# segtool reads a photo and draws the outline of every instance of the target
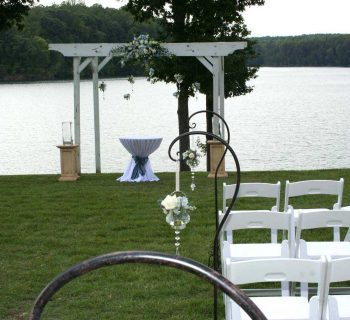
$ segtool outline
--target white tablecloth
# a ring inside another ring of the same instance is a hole
[[[118,181],[125,182],[133,182],[154,181],[158,181],[159,179],[153,172],[148,156],[154,152],[160,145],[162,141],[162,137],[146,136],[126,136],[118,138],[125,148],[132,156],[132,158],[129,163],[124,172],[123,176],[117,179]],[[132,177],[135,169],[139,173],[136,173],[137,177]],[[141,160],[141,164],[139,164],[139,168],[134,169]]]

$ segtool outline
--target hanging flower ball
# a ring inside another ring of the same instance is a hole
[[[104,92],[105,91],[107,86],[104,82],[103,80],[102,83],[98,86],[100,87],[98,87],[100,91]]]
[[[149,75],[151,78],[154,74],[155,70],[152,68],[150,68],[149,71]]]
[[[200,83],[199,82],[196,82],[192,83],[192,88],[194,92],[201,90],[200,89]]]
[[[182,75],[178,73],[173,75],[175,76],[174,77],[177,83],[180,84],[182,83],[184,78],[183,75]]]
[[[128,80],[127,78],[128,82],[130,82],[132,84],[136,83],[135,82],[135,80],[133,76],[131,75],[129,75]]]

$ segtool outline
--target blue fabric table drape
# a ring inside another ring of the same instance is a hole
[[[134,158],[135,166],[132,173],[131,179],[133,179],[133,180],[137,178],[141,175],[142,176],[144,176],[146,172],[145,167],[146,162],[148,161],[148,157],[146,157],[132,156],[133,160]]]

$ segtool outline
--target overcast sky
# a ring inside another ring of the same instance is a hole
[[[253,36],[264,36],[293,35],[323,33],[346,33],[350,34],[350,0],[265,0],[265,5],[248,8],[244,15],[246,23]],[[103,6],[117,8],[122,5],[126,4],[127,0],[103,0],[99,1],[93,0],[85,0],[86,5],[91,5],[95,3],[99,3]],[[40,4],[47,5],[54,3],[58,4],[63,1],[58,0],[40,0]]]

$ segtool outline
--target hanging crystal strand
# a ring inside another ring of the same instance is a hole
[[[196,186],[194,182],[194,170],[193,172],[194,168],[191,166],[190,165],[191,175],[191,182],[190,187],[193,192]],[[195,148],[194,135],[191,135],[191,144],[190,149],[195,150]]]
[[[175,230],[175,241],[176,255],[179,256],[180,239],[180,230]]]
[[[195,187],[196,189],[195,180],[195,173],[196,172],[192,171],[194,169],[191,169],[191,184],[190,186],[192,191],[194,191]]]

